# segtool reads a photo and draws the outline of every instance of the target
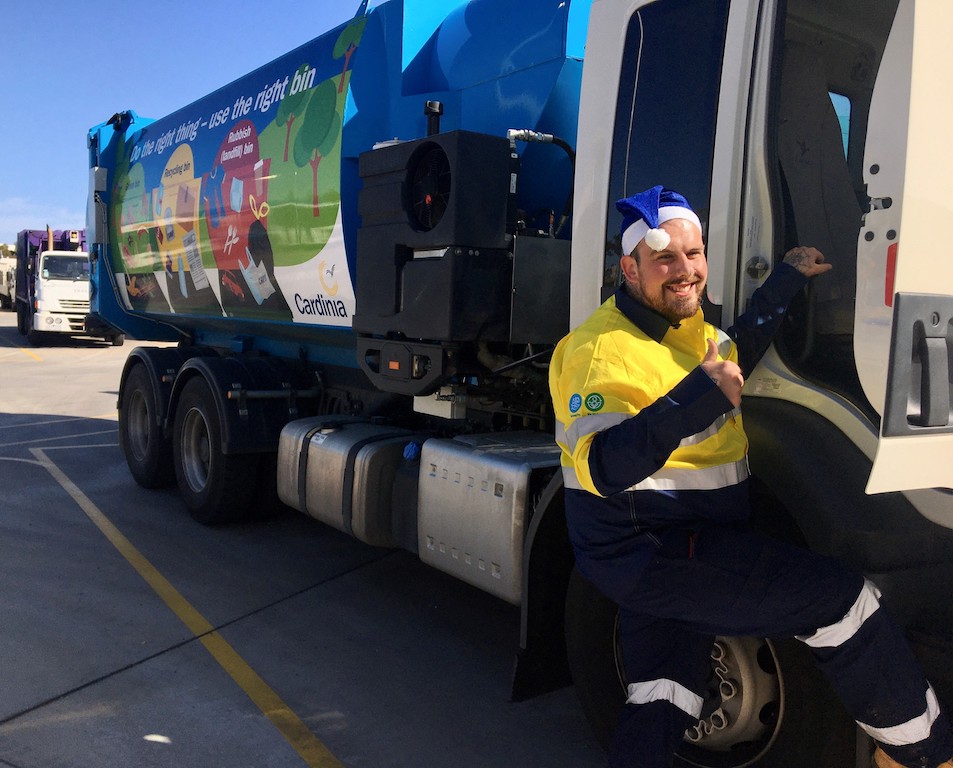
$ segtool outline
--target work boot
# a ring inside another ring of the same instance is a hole
[[[873,765],[877,768],[905,768],[901,764],[894,760],[888,755],[878,746],[875,750],[873,757]],[[940,764],[937,768],[953,768],[953,758]]]

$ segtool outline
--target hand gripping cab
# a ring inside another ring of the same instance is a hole
[[[122,111],[90,132],[90,243],[93,313],[136,338],[178,343],[135,348],[120,381],[120,441],[132,474],[145,487],[175,482],[190,513],[204,523],[224,523],[282,502],[373,546],[405,548],[434,566],[520,607],[522,624],[513,685],[516,698],[572,681],[598,734],[605,737],[624,698],[624,671],[616,655],[615,610],[573,573],[546,377],[548,356],[557,340],[618,285],[617,197],[662,182],[687,194],[706,226],[710,320],[728,326],[789,245],[816,244],[835,268],[795,302],[777,342],[747,383],[744,404],[759,526],[850,562],[875,579],[908,631],[943,700],[953,704],[952,664],[953,510],[949,456],[952,268],[924,243],[953,200],[953,155],[934,113],[949,108],[929,96],[953,63],[944,40],[953,30],[953,12],[920,0],[813,3],[802,0],[603,0],[593,3],[391,0],[159,121]],[[771,765],[777,755],[810,765],[849,765],[867,756],[796,645],[755,638],[719,638],[712,652],[713,688],[698,727],[687,733],[679,759],[696,766]]]

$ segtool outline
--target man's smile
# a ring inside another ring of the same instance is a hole
[[[665,289],[680,297],[691,295],[695,289],[698,281],[681,281],[672,283],[666,284]]]

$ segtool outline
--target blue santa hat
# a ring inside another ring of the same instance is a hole
[[[658,185],[639,193],[617,201],[615,205],[624,218],[621,228],[623,254],[630,255],[641,240],[645,239],[647,244],[655,251],[663,250],[668,246],[670,239],[668,233],[658,228],[662,223],[674,219],[686,219],[694,223],[701,232],[700,220],[691,208],[686,198],[677,192]]]

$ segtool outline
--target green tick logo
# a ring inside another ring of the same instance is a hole
[[[592,412],[601,410],[605,403],[603,396],[597,393],[592,393],[587,396],[585,401],[587,409]]]

